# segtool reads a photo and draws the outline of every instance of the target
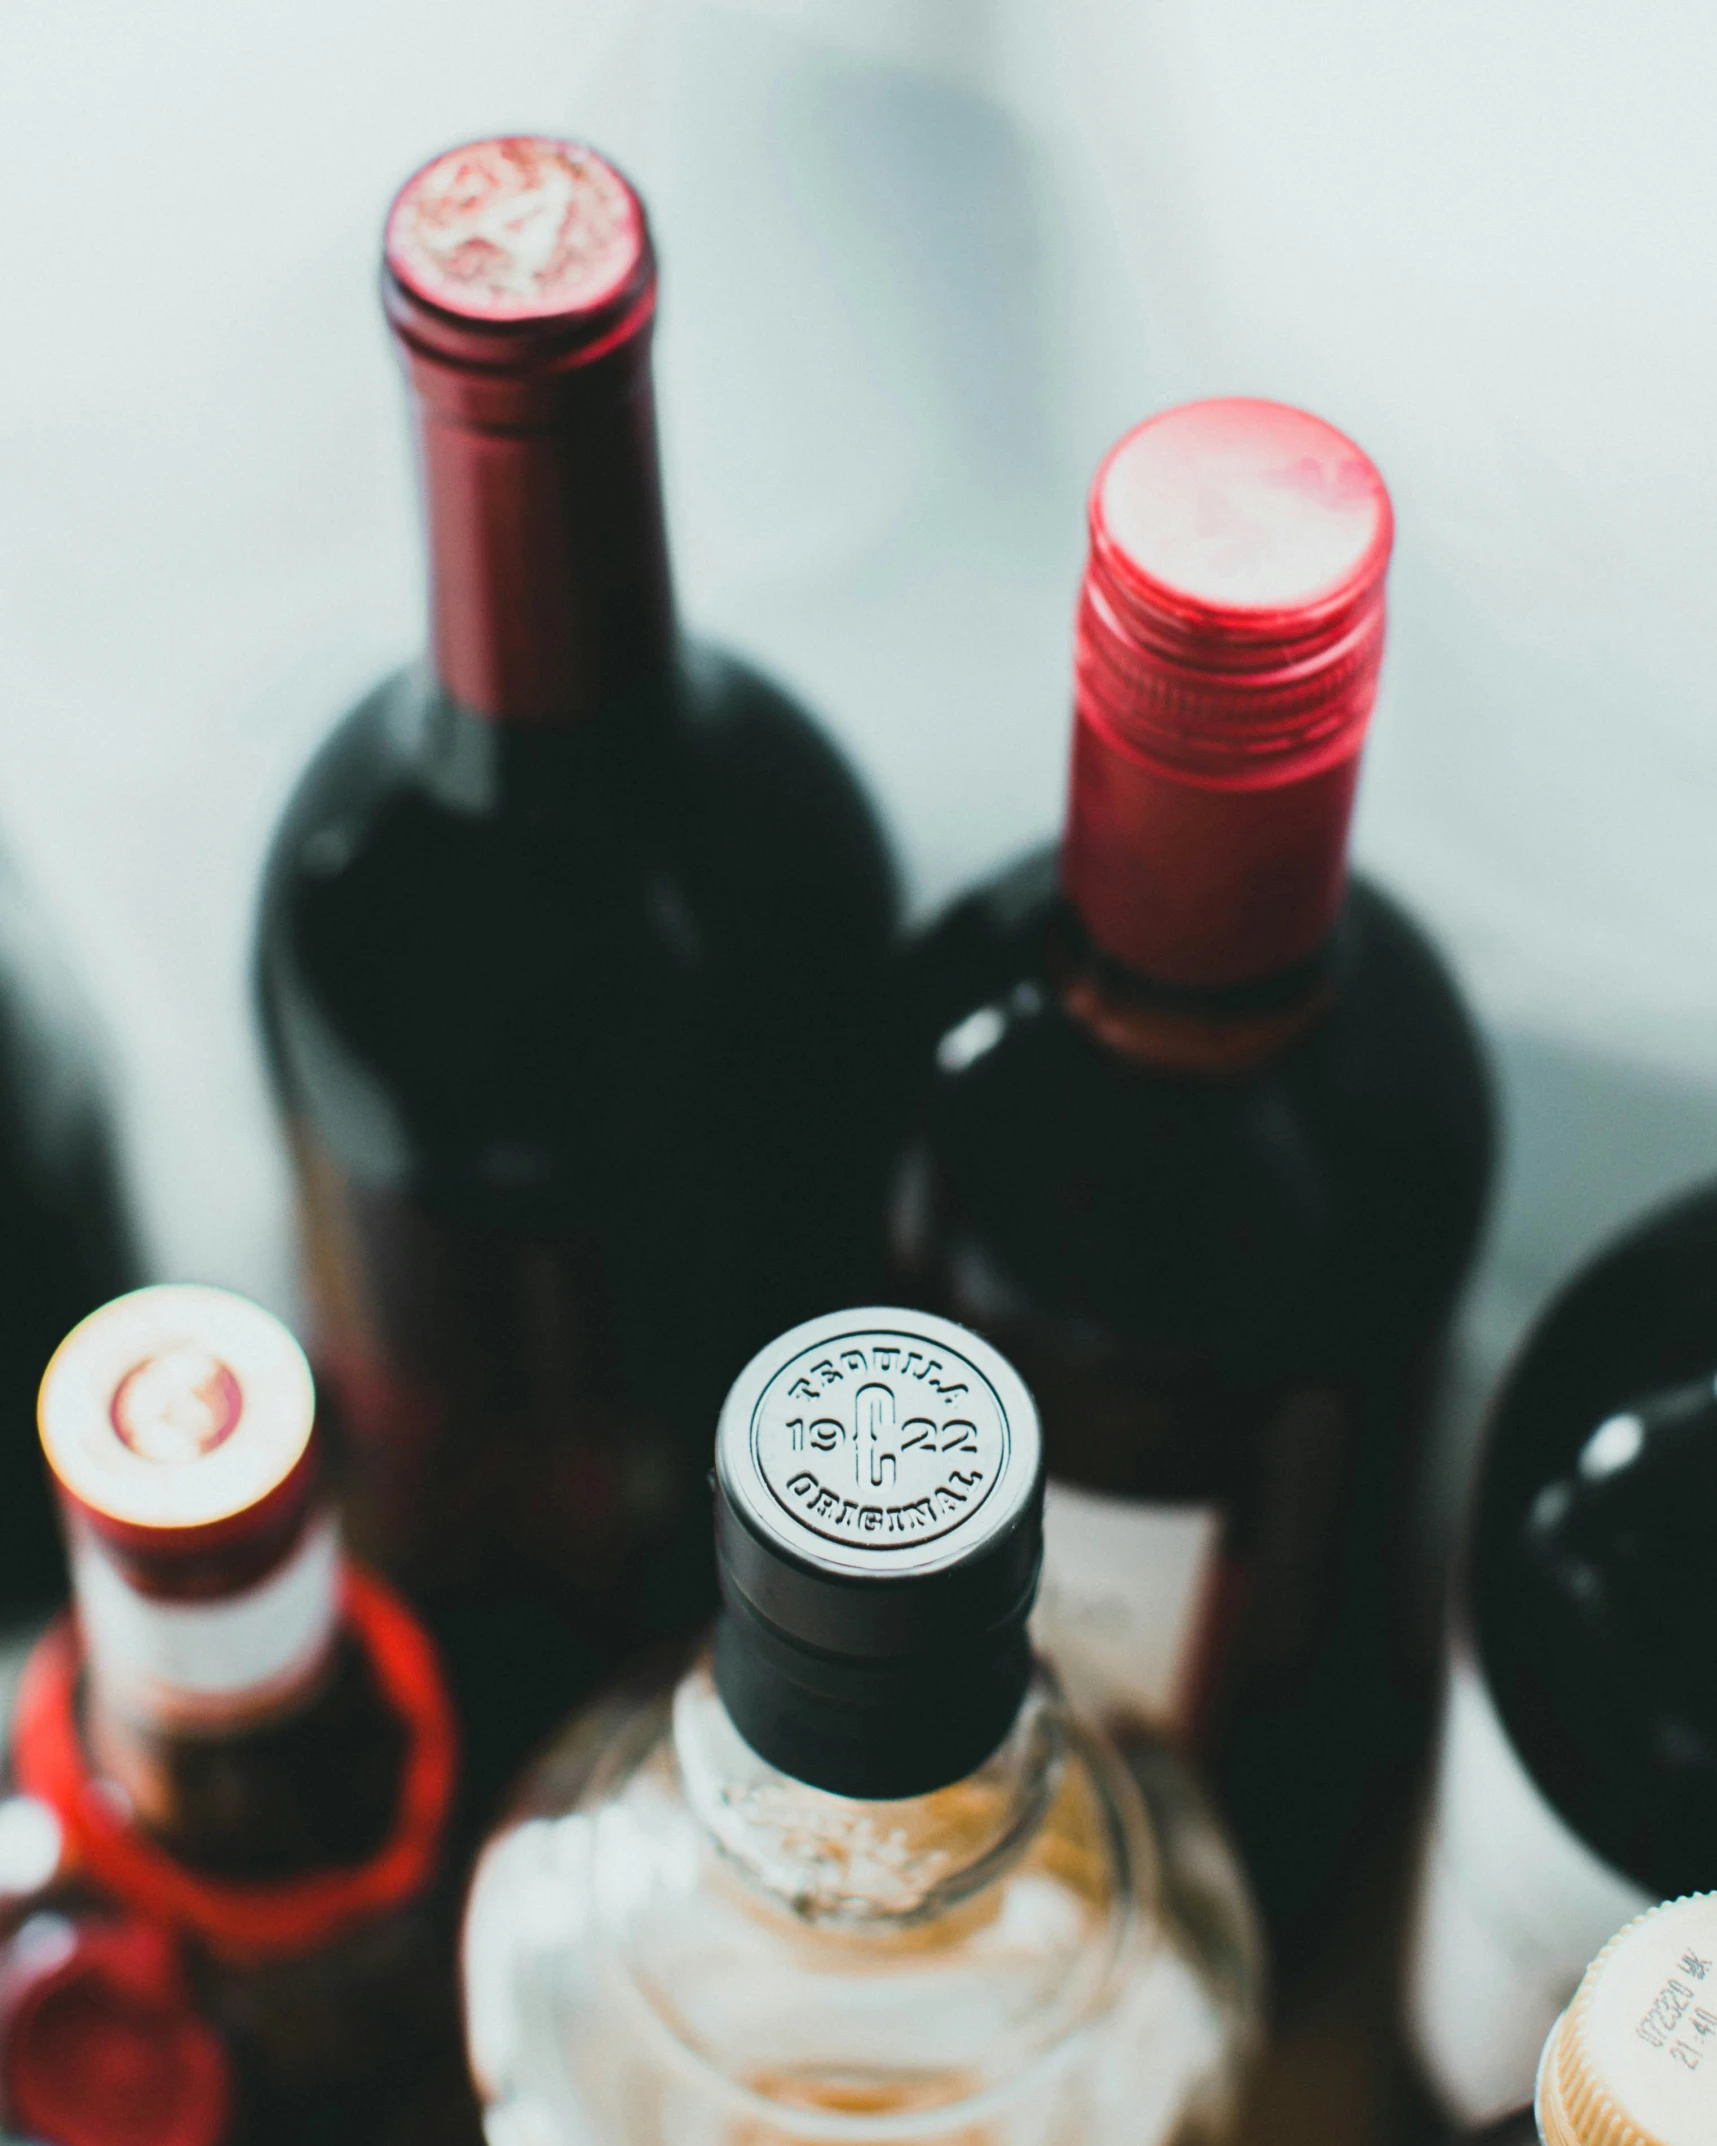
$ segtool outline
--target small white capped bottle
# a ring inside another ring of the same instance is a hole
[[[1592,1963],[1572,2003],[1549,2035],[1538,2075],[1535,2112],[1542,2146],[1711,2146],[1717,2139],[1717,1894],[1700,1894],[1655,1907],[1626,1926]]]

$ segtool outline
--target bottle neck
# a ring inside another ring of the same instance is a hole
[[[583,725],[647,691],[671,666],[674,631],[646,322],[594,358],[569,369],[525,376],[480,372],[405,346],[415,413],[429,558],[432,659],[442,688],[457,705],[502,724]]]
[[[1348,830],[1361,765],[1357,741],[1338,757],[1276,780],[1220,780],[1166,764],[1136,750],[1086,706],[1075,726],[1068,809],[1061,856],[1061,887],[1095,945],[1117,964],[1172,992],[1231,993],[1292,975],[1327,943],[1346,895]]]
[[[925,1795],[883,1800],[848,1798],[810,1786],[769,1765],[741,1738],[705,1661],[684,1678],[674,1697],[673,1728],[675,1752],[688,1801],[731,1865],[800,1919],[856,1925],[927,1921],[988,1883],[1030,1844],[1056,1792],[1067,1750],[1067,1728],[1059,1690],[1041,1667],[1035,1674],[1011,1729],[993,1754],[965,1779]]]
[[[86,1706],[93,1744],[128,1745],[135,1736],[187,1736],[208,1742],[288,1719],[312,1699],[340,1634],[342,1611],[342,1560],[336,1523],[327,1512],[312,1512],[284,1550],[263,1569],[199,1568],[195,1561],[156,1570],[118,1554],[86,1523],[74,1528],[71,1558],[77,1618],[86,1668]]]
[[[1163,985],[1116,960],[1094,939],[1075,905],[1064,904],[1048,934],[1047,972],[1066,1011],[1110,1052],[1159,1071],[1211,1078],[1235,1077],[1256,1071],[1287,1051],[1322,1020],[1335,1001],[1338,987],[1336,930],[1304,958],[1251,984],[1208,990]]]

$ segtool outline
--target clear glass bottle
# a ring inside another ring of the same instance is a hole
[[[717,1541],[724,1604],[711,1648],[674,1687],[615,1695],[580,1717],[541,1764],[478,1863],[463,1936],[468,2044],[493,2146],[786,2146],[787,2141],[935,2141],[970,2146],[1220,2139],[1229,2129],[1259,2014],[1258,1939],[1237,1866],[1196,1791],[1171,1760],[1145,1772],[1149,1803],[1107,1745],[1070,1712],[1026,1636],[1041,1554],[1042,1448],[1033,1401],[1005,1359],[967,1330],[931,1315],[870,1308],[795,1327],[753,1360],[732,1389],[717,1433]]]

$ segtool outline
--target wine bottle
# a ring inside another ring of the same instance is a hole
[[[553,1748],[479,1861],[467,1912],[463,1958],[469,2045],[491,2135],[575,2138],[592,2146],[908,2138],[927,2146],[1127,2146],[1228,2136],[1259,2024],[1256,1932],[1231,1852],[1188,1782],[1147,1808],[1137,1785],[1034,1661],[1026,1628],[1040,1562],[1041,1442],[1032,1400],[1007,1362],[974,1335],[937,1318],[876,1307],[824,1316],[787,1332],[742,1370],[722,1412],[716,1441],[717,1543],[723,1602],[711,1649],[673,1686],[596,1708]]]
[[[1043,1408],[1050,1474],[1040,1632],[1076,1699],[1100,1712],[1123,1745],[1137,1725],[1177,1735],[1211,1765],[1288,1972],[1322,1926],[1423,1739],[1429,1715],[1396,1614],[1405,1504],[1451,1312],[1473,1251],[1491,1174],[1491,1106],[1483,1059],[1459,994],[1422,932],[1392,900],[1347,871],[1348,825],[1382,652],[1392,510],[1381,477],[1356,446],[1317,418],[1273,403],[1235,400],[1188,405],[1140,425],[1103,462],[1090,497],[1090,553],[1078,612],[1071,788],[1062,843],[956,903],[913,949],[901,989],[920,1039],[915,1128],[900,1160],[893,1199],[897,1291],[979,1327],[1016,1360]]]
[[[281,1325],[244,1300],[204,1287],[152,1287],[114,1301],[77,1326],[51,1361],[41,1392],[41,1438],[66,1517],[76,1611],[50,1628],[29,1659],[18,1689],[12,1751],[17,1786],[56,1814],[79,1893],[164,1929],[183,1948],[198,2003],[220,2033],[236,2070],[240,2141],[473,2139],[475,2118],[455,2055],[451,1899],[442,1867],[455,1783],[452,1711],[430,1643],[397,1595],[346,1560],[319,1484],[312,1381],[303,1355]]]
[[[1541,1317],[1501,1391],[1485,1437],[1449,1666],[1443,1730],[1409,1955],[1408,2016],[1411,2037],[1437,2099],[1458,2119],[1472,2124],[1526,2098],[1543,2036],[1608,1932],[1658,1899],[1710,1886],[1717,1877],[1717,1682],[1703,1637],[1710,1506],[1717,1482],[1717,1199],[1705,1190],[1647,1219],[1576,1277]]]
[[[0,1941],[0,2124],[45,2146],[221,2146],[229,2138],[233,2099],[230,2069],[221,2042],[197,2008],[181,1955],[164,1926],[100,1911],[71,1915],[43,1909]]]
[[[845,1297],[874,1249],[884,1126],[878,993],[896,896],[885,843],[846,766],[799,708],[747,667],[678,637],[670,591],[648,363],[658,277],[642,204],[610,164],[566,142],[509,138],[450,152],[408,182],[388,217],[383,293],[412,387],[428,529],[432,661],[381,685],[340,727],[302,782],[274,845],[263,901],[257,970],[268,1053],[296,1158],[316,1361],[331,1408],[354,1542],[412,1589],[447,1648],[480,1786],[493,1787],[596,1673],[624,1651],[695,1622],[713,1597],[700,1424],[744,1354],[784,1319]]]
[[[7,1309],[0,1331],[0,1628],[42,1614],[65,1589],[65,1571],[58,1528],[35,1433],[34,1406],[41,1368],[64,1333],[82,1316],[138,1278],[132,1224],[118,1174],[114,1137],[90,1017],[56,947],[12,866],[0,857],[0,1297]]]

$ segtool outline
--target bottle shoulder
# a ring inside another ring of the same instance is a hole
[[[589,1119],[610,1101],[684,1086],[723,1022],[738,1044],[839,1002],[870,1003],[893,923],[892,871],[870,808],[834,753],[786,698],[726,658],[691,657],[672,705],[641,701],[625,734],[522,734],[447,710],[421,676],[404,672],[375,691],[338,728],[308,769],[279,826],[264,881],[255,969],[276,1081],[313,1117],[352,1124],[404,1120],[384,1148],[422,1143],[424,1125],[487,1117]]]
[[[953,1240],[994,1265],[997,1288],[1126,1329],[1146,1308],[1179,1333],[1205,1314],[1232,1333],[1236,1300],[1270,1308],[1285,1328],[1307,1329],[1320,1299],[1363,1298],[1366,1321],[1430,1320],[1446,1306],[1471,1258],[1489,1186],[1493,1141],[1490,1083],[1472,1021],[1428,939],[1394,902],[1362,882],[1352,887],[1334,957],[1335,992],[1329,1010],[1274,1058],[1241,1074],[1193,1074],[1144,1063],[1103,1043],[1065,1006],[1052,953],[1060,907],[1052,852],[1044,852],[957,905],[912,949],[902,970],[918,1068],[914,1157],[902,1183],[908,1235],[915,1196],[942,1214],[917,1234]]]
[[[905,2136],[944,2139],[999,2108],[1026,2112],[1020,2139],[1050,2138],[1087,2095],[1095,2139],[1154,2137],[1121,2117],[1142,2096],[1164,2098],[1162,2136],[1197,2096],[1229,2091],[1256,1992],[1242,2000],[1165,1911],[1157,1849],[1137,1796],[1106,1746],[1078,1731],[1031,1837],[937,1912],[852,1913],[852,1888],[885,1897],[920,1880],[888,1805],[854,1804],[842,1833],[820,1837],[810,1893],[766,1888],[709,1833],[680,1773],[663,1698],[581,1734],[584,1746],[552,1758],[535,1794],[483,1853],[467,1911],[465,1960],[471,2054],[490,2105],[527,2101],[550,2114],[556,2138],[621,2141],[620,2080],[646,2070],[679,2114],[663,2135],[714,2140],[738,2116],[797,2135],[796,2119],[831,2138],[870,2138],[867,2122],[883,2116]]]
[[[708,644],[692,642],[681,653],[682,836],[689,864],[747,941],[760,923],[790,959],[800,947],[809,959],[879,958],[891,945],[899,913],[899,877],[885,830],[848,760],[825,730],[788,694],[746,662]]]
[[[382,682],[339,723],[306,768],[279,823],[264,884],[265,930],[291,926],[278,912],[320,883],[348,875],[405,882],[420,896],[451,873],[552,872],[554,890],[585,903],[605,884],[651,872],[673,875],[708,936],[772,921],[771,907],[790,889],[834,936],[821,950],[834,959],[862,947],[879,956],[892,931],[896,906],[893,866],[878,821],[849,766],[807,713],[759,673],[720,652],[691,643],[666,681],[644,688],[609,720],[572,729],[495,723],[453,708],[421,669],[405,669]]]

